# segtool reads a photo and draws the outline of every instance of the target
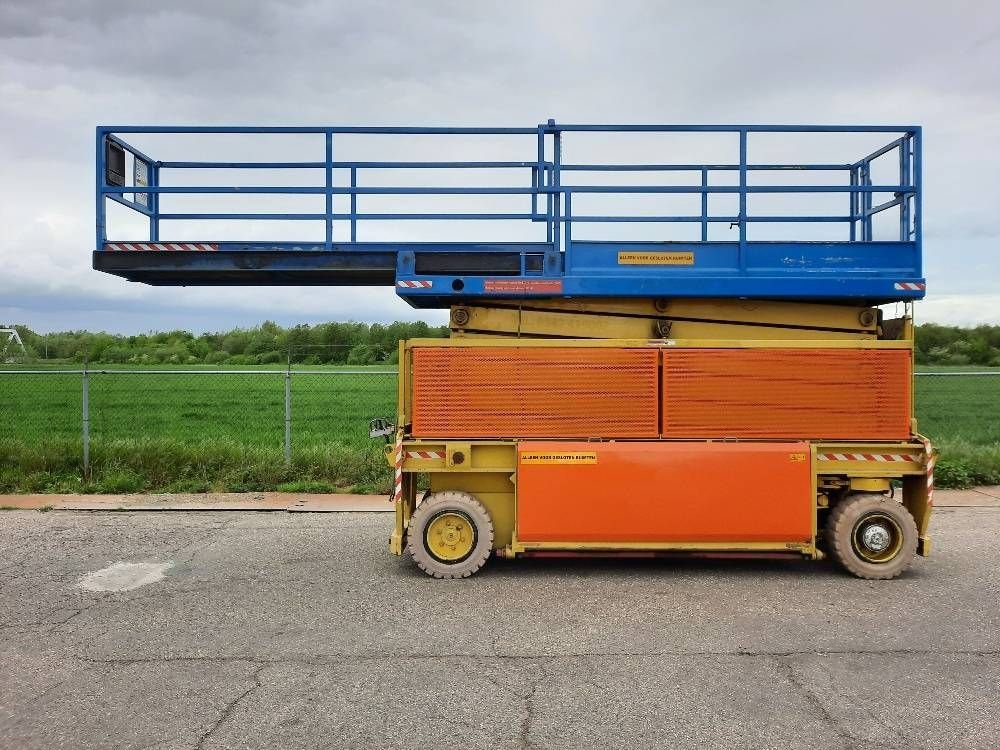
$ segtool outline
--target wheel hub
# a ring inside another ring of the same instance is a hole
[[[889,514],[877,512],[866,515],[859,519],[853,530],[852,537],[852,545],[856,554],[864,561],[870,563],[885,563],[894,559],[902,547],[903,539],[903,532],[899,525]]]
[[[470,519],[463,513],[456,511],[442,511],[428,522],[425,533],[425,541],[428,551],[439,561],[450,563],[457,563],[466,558],[472,552],[476,542],[474,526]]]
[[[869,550],[876,553],[882,552],[889,547],[891,538],[889,529],[880,524],[873,524],[866,527],[862,533],[862,544]]]

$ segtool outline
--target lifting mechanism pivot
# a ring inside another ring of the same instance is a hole
[[[457,305],[451,307],[450,328],[454,337],[469,336],[628,339],[736,339],[747,338],[797,340],[825,339],[836,340],[863,340],[894,339],[903,336],[904,328],[893,320],[883,322],[880,309],[865,306],[775,301],[676,299],[543,299],[529,301],[509,300],[486,300],[479,304]]]

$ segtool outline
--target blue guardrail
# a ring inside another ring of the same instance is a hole
[[[873,303],[919,299],[926,293],[921,264],[921,129],[915,126],[701,125],[567,125],[551,121],[529,128],[439,127],[272,127],[98,126],[96,133],[96,238],[93,267],[136,281],[164,285],[390,285],[415,306],[442,306],[470,298],[554,296],[713,297],[862,300]],[[592,136],[640,141],[656,133],[720,139],[732,157],[710,164],[642,158],[643,148],[624,148],[624,153],[641,155],[626,162],[576,163],[562,159],[568,142]],[[286,138],[299,155],[303,141],[315,143],[315,160],[160,160],[131,144],[137,139],[175,151],[198,135],[224,146],[225,140],[268,136],[268,155]],[[349,160],[340,144],[359,135],[374,139],[393,155],[429,138],[442,145],[432,152],[450,156],[455,138],[484,157],[472,160]],[[826,155],[850,137],[882,144],[846,160],[775,161],[775,133],[781,140],[807,136],[816,154]],[[316,228],[314,241],[232,239],[231,234],[260,222],[305,223]],[[148,219],[148,233],[141,237],[108,236],[108,206],[117,203]],[[395,222],[443,222],[454,228],[454,239],[431,242],[412,229],[413,242],[388,229]],[[679,196],[696,209],[683,214],[649,211],[649,200],[667,202]],[[274,196],[274,205],[303,201],[302,212],[260,211],[260,196]],[[236,184],[179,184],[184,175],[201,175],[192,182],[239,173],[245,177]],[[687,239],[659,239],[648,227],[687,225]],[[523,149],[524,160],[490,160],[504,141]],[[220,230],[192,241],[184,223],[217,226]],[[751,151],[757,138],[767,138],[767,160],[752,160]],[[760,196],[780,209],[758,213],[747,209]],[[508,241],[513,226],[530,228],[529,241]],[[245,184],[247,172],[268,175],[274,184]],[[395,201],[392,212],[364,207],[389,196]],[[222,197],[243,210],[208,211]],[[764,238],[766,227],[782,229],[778,238]],[[163,205],[183,197],[184,205],[167,211]],[[471,175],[479,184],[460,184]]]

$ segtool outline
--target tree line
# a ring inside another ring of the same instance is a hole
[[[344,364],[359,365],[396,362],[398,341],[406,338],[447,337],[449,328],[420,322],[373,323],[335,322],[287,327],[268,321],[257,327],[195,335],[186,331],[173,331],[130,336],[80,331],[39,334],[24,326],[15,326],[26,348],[28,360],[48,360],[79,363],[148,365],[163,364],[255,365],[290,362],[296,364]],[[918,365],[976,365],[1000,367],[1000,325],[987,325],[965,328],[928,323],[917,326],[915,355]],[[4,358],[16,361],[23,359],[18,348],[9,346]]]
[[[39,334],[23,326],[16,326],[27,352],[27,360],[104,364],[143,365],[251,365],[284,363],[305,364],[339,364],[362,365],[397,362],[397,341],[409,338],[445,337],[449,334],[447,326],[431,326],[424,322],[394,322],[390,324],[349,322],[283,327],[270,320],[258,326],[197,335],[181,330],[133,335],[119,335],[99,332],[75,331]],[[9,346],[6,359],[21,359],[19,351]]]
[[[1000,367],[1000,325],[982,325],[970,328],[965,328],[927,323],[916,326],[915,349],[915,357],[918,364],[939,365],[975,365]]]

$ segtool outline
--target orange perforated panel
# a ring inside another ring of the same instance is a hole
[[[544,347],[419,347],[413,349],[412,404],[412,433],[421,437],[509,438],[514,437],[580,438],[591,437],[658,437],[658,351],[651,349]]]
[[[747,348],[743,349],[672,349],[664,351],[662,436],[672,438],[713,438],[726,437],[759,438],[898,439],[908,439],[911,410],[910,352],[902,349]]]

